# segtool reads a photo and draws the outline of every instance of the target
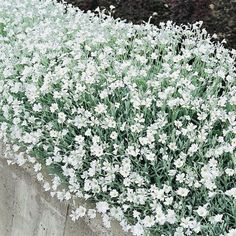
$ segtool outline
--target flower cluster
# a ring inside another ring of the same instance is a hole
[[[191,25],[177,26],[171,22],[161,23],[159,27],[150,24],[136,25],[126,23],[119,19],[115,20],[99,11],[84,13],[78,9],[48,0],[1,0],[0,6],[0,137],[7,145],[8,151],[16,153],[13,158],[8,157],[8,162],[20,165],[32,163],[38,179],[43,182],[44,189],[61,200],[68,200],[82,198],[95,203],[94,208],[89,207],[86,203],[73,210],[71,214],[73,221],[85,216],[95,218],[98,213],[102,215],[104,226],[109,227],[112,219],[119,221],[124,230],[140,236],[145,235],[181,236],[188,235],[231,236],[236,234],[236,71],[235,63],[236,51],[225,49],[222,43],[214,43],[212,39],[201,26],[202,21]],[[45,169],[52,177],[50,182],[44,175]]]

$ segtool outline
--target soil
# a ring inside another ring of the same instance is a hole
[[[67,0],[65,1],[76,6],[83,10],[95,10],[98,6],[101,9],[109,9],[110,5],[115,6],[115,11],[113,17],[125,19],[130,22],[138,24],[149,20],[150,16],[152,16],[151,23],[157,25],[161,22],[171,20],[178,24],[187,23],[193,23],[200,20],[204,22],[203,26],[205,27],[210,34],[216,33],[220,40],[226,39],[227,42],[226,47],[232,48],[236,48],[236,0]],[[153,13],[158,13],[154,15]]]

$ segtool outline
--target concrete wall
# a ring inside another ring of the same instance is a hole
[[[8,166],[4,160],[0,159],[0,236],[78,236],[97,236],[83,220],[77,221],[76,223],[72,222],[68,216],[70,206],[64,203],[60,203],[57,199],[49,197],[51,196],[44,192],[41,187],[30,174],[26,172],[26,170],[16,166]]]
[[[97,218],[91,222],[87,219],[81,219],[80,221],[72,222],[69,216],[71,210],[69,204],[63,203],[56,199],[51,197],[48,193],[44,192],[41,186],[37,181],[32,171],[32,170],[14,165],[9,166],[6,161],[6,160],[0,157],[0,236],[101,236],[99,235],[108,236],[125,236],[120,227],[115,221],[111,230],[109,231],[102,227],[101,220]]]

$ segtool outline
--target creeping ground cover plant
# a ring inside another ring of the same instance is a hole
[[[15,163],[21,166],[27,163],[31,163],[45,189],[61,200],[70,200],[83,199],[88,200],[82,205],[75,207],[71,214],[73,221],[83,216],[94,218],[97,214],[101,214],[104,225],[109,228],[112,219],[119,221],[124,230],[136,235],[165,236],[201,235],[206,236],[236,236],[236,69],[235,65],[236,51],[224,48],[223,44],[215,41],[201,26],[202,22],[178,26],[171,22],[161,23],[159,27],[150,24],[134,25],[106,15],[101,12],[93,13],[84,13],[78,9],[48,0],[0,0],[0,135],[7,148],[6,155],[9,164]],[[51,178],[45,178],[44,173],[50,174]],[[93,203],[91,207],[87,202]]]

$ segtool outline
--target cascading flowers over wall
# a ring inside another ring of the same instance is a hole
[[[232,236],[236,234],[236,71],[235,63],[236,51],[225,49],[222,43],[214,43],[212,39],[201,26],[201,22],[191,25],[177,26],[171,22],[160,24],[159,28],[149,24],[133,25],[100,13],[83,13],[78,9],[48,0],[1,0],[0,5],[0,122],[1,138],[7,145],[9,150],[16,153],[13,158],[8,157],[8,162],[22,165],[29,162],[33,164],[38,180],[43,182],[45,190],[63,200],[82,198],[95,203],[94,209],[82,205],[71,212],[72,219],[76,220],[85,215],[92,218],[101,213],[104,225],[109,228],[111,219],[117,219],[125,231],[131,231],[133,235],[176,236],[191,235],[218,236],[222,235]],[[46,169],[52,175],[52,181],[48,181],[42,174],[42,169]]]

